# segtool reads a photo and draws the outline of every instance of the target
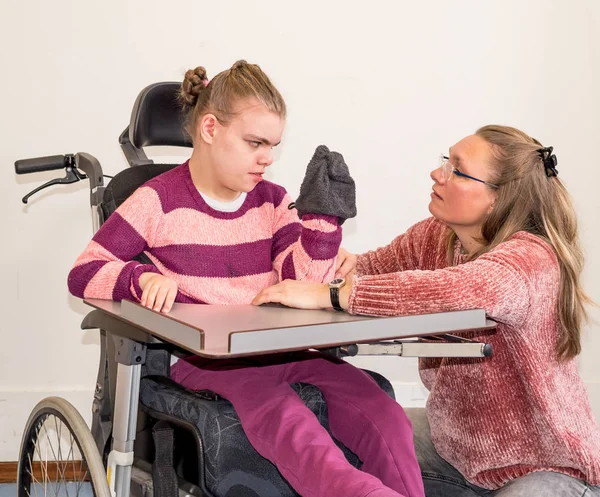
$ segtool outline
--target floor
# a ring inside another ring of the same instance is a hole
[[[91,487],[89,483],[84,483],[81,487],[78,493],[75,483],[68,483],[67,488],[63,488],[56,494],[54,490],[50,489],[45,493],[43,488],[40,486],[33,487],[31,491],[31,497],[35,497],[37,496],[41,497],[46,495],[54,497],[73,497],[77,496],[84,497],[92,497]],[[16,484],[0,484],[0,497],[16,497]]]

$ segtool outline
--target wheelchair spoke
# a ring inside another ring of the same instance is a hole
[[[82,459],[80,462],[78,474],[81,475],[82,471],[85,467],[85,471],[78,482],[77,493],[76,495],[79,496],[79,493],[83,487],[86,481],[86,479],[88,475],[88,470],[87,463]]]
[[[36,428],[36,437],[34,453],[37,452],[40,464],[40,468],[43,487],[45,497],[48,493],[48,487],[50,487],[50,490],[54,490],[54,486],[51,481],[48,474],[47,460],[40,447],[40,435],[43,427],[47,433],[45,426],[45,418],[41,419],[39,424]],[[56,495],[55,490],[52,494]],[[47,448],[45,452],[47,453]],[[33,466],[32,469],[33,472]]]
[[[57,453],[55,452],[53,444],[50,442],[50,438],[51,438],[45,423],[43,425],[46,435],[46,441],[50,448],[52,452],[53,460],[55,461],[56,469],[56,475],[55,479],[56,483],[56,487],[54,495],[58,497],[60,489],[61,483],[59,479],[59,474],[60,466],[58,462],[59,460]],[[48,473],[48,461],[46,461],[46,473]],[[56,423],[56,417],[55,419],[55,425]]]
[[[79,448],[71,432],[69,432],[70,438],[70,449],[66,459],[65,463],[67,463],[70,457],[74,484],[75,482],[75,496],[78,497],[85,481],[85,477],[87,474],[87,465],[81,458],[79,461],[79,469],[77,469],[75,465],[76,461],[75,456],[75,447]],[[85,464],[86,472],[82,475],[82,470]],[[66,467],[65,470],[66,473]]]
[[[32,484],[33,484],[35,490],[35,496],[37,497],[37,486],[41,484],[40,483],[35,476],[33,470],[33,462],[30,454],[28,454],[29,467],[26,472],[30,475]],[[30,489],[32,485],[30,485],[30,487],[27,491],[29,497],[31,497]]]
[[[71,432],[70,435],[71,450],[70,450],[73,475],[80,475],[81,471],[76,471],[74,453],[73,449],[73,445],[75,442]],[[78,496],[82,485],[82,481],[77,479],[76,484],[76,494],[74,495]],[[80,461],[80,467],[83,462],[84,461]]]
[[[79,495],[79,489],[80,491],[82,487],[83,488],[84,483],[85,485],[86,478],[88,475],[87,465],[86,464],[86,469],[80,482],[78,491],[77,495]]]
[[[53,415],[55,431],[57,442],[57,454],[55,460],[57,476],[58,483],[57,484],[57,497],[59,493],[62,485],[64,487],[68,497],[68,492],[66,488],[66,484],[64,472],[61,467],[62,459],[62,448],[60,432],[60,426],[62,426],[62,423],[59,425],[57,417]]]
[[[66,475],[68,470],[69,458],[72,457],[73,453],[73,442],[72,437],[69,438],[71,438],[69,447],[69,451],[64,460],[63,465],[63,475]],[[69,495],[68,485],[65,476],[65,482],[64,484],[67,496],[68,497]],[[60,439],[62,440],[62,432],[61,435]],[[73,476],[75,476],[75,473],[73,473]]]
[[[47,464],[47,460],[42,454],[40,446],[40,438],[39,436],[44,422],[43,419],[41,423],[37,429],[37,435],[35,445],[35,452],[36,450],[39,458],[41,477],[43,486],[44,496],[48,495],[48,486],[51,486],[53,488],[48,477]]]

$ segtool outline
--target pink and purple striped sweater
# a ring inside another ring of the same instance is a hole
[[[138,277],[145,272],[157,272],[175,280],[178,285],[177,303],[247,304],[264,288],[284,279],[293,279],[325,282],[333,278],[336,257],[341,240],[341,231],[336,217],[323,215],[304,215],[300,222],[296,210],[287,209],[292,200],[284,188],[263,180],[247,196],[239,209],[234,212],[224,212],[214,209],[207,204],[194,186],[187,162],[143,184],[109,217],[77,260],[68,277],[69,290],[76,297],[139,301],[142,294]],[[132,259],[143,252],[154,264],[142,264]]]

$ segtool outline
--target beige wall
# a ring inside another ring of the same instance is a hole
[[[226,2],[113,0],[103,1],[1,2],[0,7],[0,35],[2,78],[0,85],[0,204],[2,208],[0,358],[0,460],[15,460],[26,415],[38,398],[58,393],[72,400],[88,418],[97,365],[97,335],[78,328],[87,308],[67,295],[66,274],[92,234],[86,183],[46,190],[24,208],[19,199],[37,185],[56,176],[50,173],[27,177],[15,177],[12,164],[19,158],[86,151],[98,157],[109,175],[126,166],[117,143],[138,92],[147,84],[163,80],[180,80],[186,68],[204,64],[212,76],[240,57],[261,64],[287,98],[289,119],[279,162],[270,171],[270,179],[282,184],[295,196],[311,153],[320,142],[343,153],[358,185],[358,218],[344,224],[345,247],[358,252],[383,244],[426,215],[431,183],[428,175],[441,151],[487,122],[519,126],[556,149],[561,177],[575,197],[588,259],[584,281],[591,296],[600,302],[600,236],[598,232],[598,140],[600,136],[600,1],[508,0],[497,2],[432,0],[427,2],[397,0],[356,3],[335,0],[294,2],[230,0]],[[384,372],[393,382],[403,405],[422,405],[425,397],[413,360],[394,358],[362,359],[356,363]],[[600,416],[599,324],[586,328],[585,348],[581,358],[581,372],[589,388],[596,415]]]

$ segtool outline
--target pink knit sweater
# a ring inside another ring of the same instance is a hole
[[[585,387],[578,373],[576,361],[558,362],[555,353],[560,327],[556,306],[560,276],[558,262],[552,249],[544,240],[522,231],[472,262],[464,262],[458,241],[452,267],[447,263],[446,236],[448,228],[432,217],[415,225],[389,245],[359,256],[357,274],[350,298],[349,311],[354,314],[395,315],[438,312],[481,308],[499,324],[494,335],[472,335],[493,345],[494,357],[482,359],[421,359],[420,365],[421,378],[430,392],[427,409],[433,443],[440,455],[455,467],[472,483],[490,489],[497,489],[508,481],[535,471],[549,470],[568,474],[594,485],[600,484],[600,430],[591,411]]]

